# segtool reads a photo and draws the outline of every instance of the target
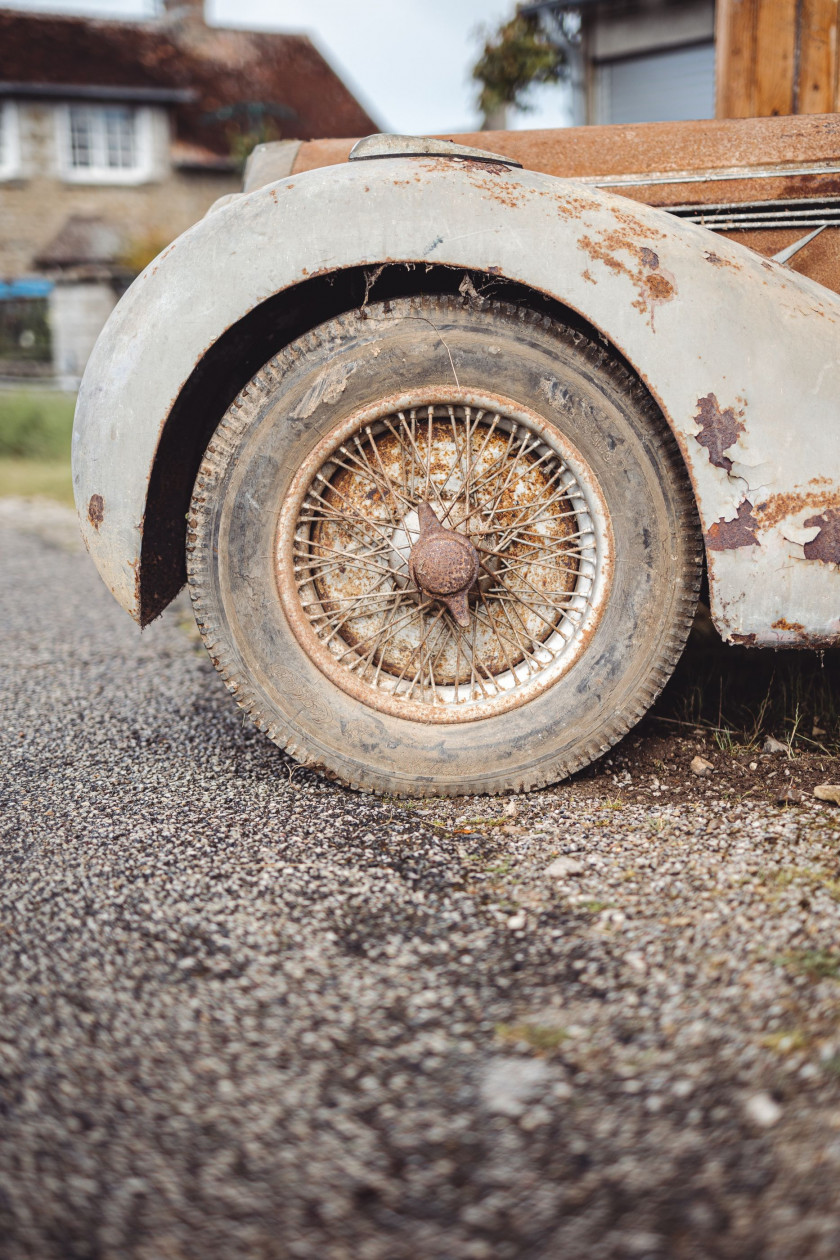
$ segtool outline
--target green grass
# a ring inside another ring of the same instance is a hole
[[[75,395],[33,390],[29,391],[0,391],[0,457],[53,462],[69,461]]]
[[[75,395],[37,390],[7,392],[0,389],[0,495],[45,496],[68,505],[73,503],[70,463],[71,437]]]

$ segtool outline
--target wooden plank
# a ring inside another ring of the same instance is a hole
[[[755,115],[756,47],[756,30],[760,0],[717,0],[716,11],[716,117],[721,118],[751,117]]]
[[[801,0],[800,4],[798,37],[799,61],[795,97],[795,113],[832,113],[836,108],[838,18],[840,14],[840,0]]]
[[[758,9],[756,28],[756,78],[754,104],[756,116],[790,115],[795,112],[794,91],[795,69],[796,65],[798,0],[761,0]]]

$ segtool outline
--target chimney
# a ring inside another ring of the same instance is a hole
[[[158,19],[164,26],[172,26],[184,23],[195,24],[204,24],[204,0],[158,0]]]

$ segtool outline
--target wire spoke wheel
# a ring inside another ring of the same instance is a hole
[[[410,795],[497,793],[550,783],[584,766],[617,741],[647,711],[676,663],[692,620],[701,570],[700,536],[689,482],[674,438],[649,393],[610,349],[548,317],[502,303],[422,296],[372,304],[332,319],[280,351],[248,382],[219,424],[200,467],[191,504],[187,562],[195,616],[212,660],[237,702],[269,737],[295,757],[357,787]]]
[[[523,703],[569,668],[595,622],[608,588],[610,533],[606,509],[584,460],[538,417],[504,399],[439,388],[432,396],[405,396],[353,416],[305,464],[281,516],[277,545],[277,576],[281,597],[301,642],[340,687],[378,709],[432,721],[472,721]]]

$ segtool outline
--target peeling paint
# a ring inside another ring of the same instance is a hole
[[[814,516],[803,522],[806,528],[819,527],[820,532],[812,541],[804,544],[805,559],[818,561],[828,564],[840,565],[840,511],[832,509],[820,515]]]
[[[728,521],[722,518],[713,524],[705,534],[706,545],[711,550],[717,551],[732,550],[744,547],[759,545],[755,532],[758,527],[758,523],[753,515],[752,504],[745,500],[739,507],[735,518]]]
[[[697,399],[698,412],[694,418],[700,429],[696,437],[698,444],[706,448],[712,464],[730,473],[734,462],[723,453],[736,443],[746,427],[744,423],[736,414],[733,408],[722,409],[714,392]]]

